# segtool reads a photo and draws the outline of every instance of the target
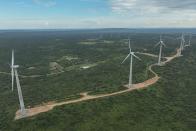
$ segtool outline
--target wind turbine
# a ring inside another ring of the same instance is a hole
[[[19,67],[19,65],[15,65],[14,62],[14,50],[12,50],[12,54],[11,67],[12,82],[12,90],[13,92],[14,84],[14,75],[16,79],[16,84],[18,92],[19,101],[20,105],[20,112],[22,116],[25,116],[26,112],[25,111],[25,107],[23,97],[21,88],[18,74],[17,70]]]
[[[131,61],[130,59],[130,72],[129,79],[129,83],[128,87],[131,88],[133,86],[132,81],[132,73],[133,61],[133,57],[138,58],[136,59],[141,60],[138,56],[137,57],[133,51],[132,53],[130,42],[130,38],[129,41],[129,46],[130,52],[127,56],[123,61],[121,64],[123,64],[130,56]]]
[[[179,53],[179,56],[182,56],[182,51],[184,50],[185,42],[184,35],[182,34],[181,38],[180,36],[181,41]]]
[[[181,46],[182,44],[181,48],[183,52],[185,45],[185,41],[184,34],[182,34],[181,39]]]
[[[159,45],[160,45],[160,48],[158,61],[158,65],[161,65],[162,51],[163,46],[166,46],[163,41],[162,38],[162,36],[160,36],[160,40],[155,46],[155,47]]]

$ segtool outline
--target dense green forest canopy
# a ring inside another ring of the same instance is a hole
[[[62,101],[66,99],[72,99],[80,97],[79,93],[84,92],[89,92],[93,94],[113,92],[124,89],[123,85],[128,83],[129,67],[129,61],[122,65],[120,64],[129,51],[127,40],[129,36],[132,42],[131,45],[134,52],[144,52],[158,54],[159,49],[153,46],[159,41],[160,33],[135,33],[123,32],[69,31],[10,31],[0,32],[0,72],[6,73],[10,73],[11,50],[15,49],[15,63],[20,65],[19,71],[19,75],[31,76],[36,75],[40,75],[40,77],[33,78],[29,77],[20,77],[23,94],[26,107],[32,107],[50,101]],[[155,69],[161,77],[159,82],[147,89],[132,92],[109,98],[90,101],[72,105],[67,105],[56,108],[50,112],[41,114],[32,118],[28,118],[17,121],[13,121],[16,111],[19,107],[18,100],[17,91],[11,92],[11,76],[0,73],[0,131],[11,131],[16,130],[21,131],[36,130],[45,130],[90,131],[94,130],[111,131],[127,130],[138,131],[144,130],[151,131],[176,131],[196,131],[195,125],[196,121],[195,101],[196,85],[195,81],[196,63],[196,40],[193,35],[192,42],[192,46],[187,48],[183,53],[183,57],[176,59],[170,63],[163,67],[156,67]],[[134,83],[141,82],[153,76],[146,71],[149,64],[155,63],[158,59],[137,54],[143,61],[134,60]],[[163,55],[168,56],[174,54],[181,42],[177,39],[181,33],[164,33],[163,36],[164,41],[167,46],[164,50]],[[63,69],[59,70],[51,70],[50,64],[54,62]],[[185,37],[187,42],[189,38],[188,35]],[[58,73],[55,75],[48,75],[52,73]]]

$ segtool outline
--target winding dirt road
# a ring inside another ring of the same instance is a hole
[[[88,93],[81,93],[81,95],[82,97],[78,99],[65,101],[66,102],[58,102],[60,103],[52,102],[48,103],[38,106],[32,108],[26,109],[26,114],[25,116],[21,116],[19,109],[16,113],[15,120],[23,118],[28,117],[34,116],[41,113],[46,112],[53,109],[55,107],[68,104],[78,103],[84,101],[96,99],[108,97],[117,95],[122,94],[128,92],[134,91],[135,90],[147,88],[147,87],[156,83],[160,78],[157,73],[152,70],[153,67],[156,66],[157,66],[157,64],[153,64],[149,66],[148,70],[154,74],[154,77],[141,83],[135,84],[134,84],[132,88],[127,88],[126,90],[122,90],[117,92],[105,94],[95,95],[88,95]],[[167,63],[180,56],[180,51],[181,50],[177,49],[177,53],[174,55],[170,57],[165,57],[166,59],[167,60],[162,63],[164,65]],[[141,54],[153,57],[157,57],[156,55],[145,53],[139,53]],[[128,85],[123,85],[126,87],[128,87]]]
[[[137,52],[135,53],[139,54],[144,55],[152,57],[158,57],[158,55],[151,54],[149,53]]]

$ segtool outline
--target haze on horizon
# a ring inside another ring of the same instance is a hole
[[[0,1],[0,29],[47,29],[86,28],[142,28],[144,27],[149,28],[180,27],[196,27],[196,0],[188,0],[184,1],[176,0],[71,0],[67,1],[57,0],[13,0],[11,1]]]

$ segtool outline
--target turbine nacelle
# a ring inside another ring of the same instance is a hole
[[[156,48],[158,45],[162,46],[166,47],[166,46],[162,40],[158,42],[155,46]]]
[[[11,66],[11,68],[15,69],[19,68],[19,65],[15,65]]]
[[[131,52],[131,55],[135,57],[137,59],[141,61],[141,60],[137,55],[136,57],[135,52]]]
[[[130,52],[127,56],[123,61],[121,64],[122,64],[131,56],[135,57],[136,59],[141,60],[138,56],[135,55],[135,52]]]

